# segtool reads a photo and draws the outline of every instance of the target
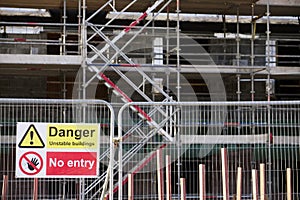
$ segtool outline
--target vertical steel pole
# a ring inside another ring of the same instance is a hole
[[[227,56],[226,57],[227,51],[227,37],[226,32],[227,34],[226,19],[226,15],[224,15],[226,14],[222,15],[223,29],[223,38],[224,36],[223,45],[223,52],[224,54],[222,64],[224,65],[226,64],[226,60]]]
[[[177,25],[176,29],[177,37],[176,35],[177,41],[176,51],[177,59],[177,99],[179,103],[180,101],[180,91],[181,87],[180,82],[180,74],[181,70],[180,59],[180,15],[179,15],[181,11],[180,10],[180,0],[177,0],[177,10],[176,8],[177,16]]]
[[[266,51],[267,55],[265,56],[267,56],[267,60],[266,65],[268,73],[267,82],[268,80],[267,96],[267,100],[270,101],[270,32],[271,34],[270,29],[270,1],[268,0],[267,3],[267,13],[266,11],[267,19],[267,28],[266,33],[267,39],[266,43],[267,47],[267,53]]]
[[[251,58],[250,56],[251,62],[251,66],[254,66],[254,57],[255,59],[254,52],[254,48],[255,32],[255,24],[256,22],[254,20],[254,11],[255,5],[256,4],[252,3],[251,8],[251,36],[252,34],[251,39]]]
[[[166,85],[167,89],[166,92],[169,97],[170,94],[170,74],[169,65],[170,49],[169,44],[170,46],[170,32],[169,28],[170,24],[169,11],[169,6],[167,6],[167,22],[166,27],[167,25],[166,34],[166,65],[167,67],[165,72],[166,74]],[[172,124],[169,120],[166,125],[166,132],[171,133],[172,129],[172,127],[171,129]],[[166,106],[167,116],[171,116],[172,113],[170,112],[171,108],[171,106]]]
[[[63,99],[66,99],[66,95],[67,91],[66,86],[66,72],[62,72],[63,80],[63,86],[62,91],[63,95]],[[66,196],[66,180],[64,177],[63,181],[62,186],[63,184],[62,188],[63,186],[62,191],[62,200],[65,200]],[[63,113],[63,123],[66,123],[66,112],[67,110],[65,105],[64,104]]]
[[[168,68],[169,65],[170,49],[169,44],[170,40],[169,42],[170,38],[170,29],[169,31],[170,23],[170,19],[169,6],[167,6],[167,16],[166,27],[167,25],[166,30],[166,53],[167,51],[166,56],[166,64]],[[169,87],[169,85],[166,86]]]
[[[180,92],[181,88],[180,83],[180,74],[181,70],[180,61],[180,11],[180,0],[177,0],[176,3],[177,21],[176,33],[177,35],[177,44],[176,48],[177,60],[177,100],[179,103],[181,99],[180,96],[181,96]],[[177,180],[178,196],[178,200],[180,197],[181,189],[180,185],[181,175],[180,176],[181,164],[180,153],[181,149],[180,132],[179,123],[180,125],[180,110],[178,113],[177,121],[177,125],[178,125],[176,137],[177,149],[177,157],[178,155],[177,164]]]
[[[111,105],[112,104],[109,104],[110,116],[110,160],[109,167],[110,165],[109,171],[110,177],[109,175],[110,180],[109,185],[109,189],[110,199],[114,200],[114,191],[113,193],[114,185],[114,171],[115,159],[114,161],[115,149],[113,140],[114,138],[114,131],[115,125],[114,120],[115,122],[115,116],[113,108]]]
[[[169,29],[170,25],[170,21],[169,6],[167,6],[167,22],[166,27],[167,25],[166,34],[166,61],[167,69],[166,73],[167,75],[166,79],[167,93],[169,96],[170,88],[169,77],[170,73],[169,68],[170,50],[170,31]]]
[[[252,72],[251,73],[251,101],[254,101],[255,99],[255,81],[254,83],[255,79],[254,77],[256,75]]]
[[[123,158],[122,151],[122,125],[122,116],[125,106],[124,106],[119,110],[118,117],[118,137],[119,141],[118,148],[118,162],[119,166],[118,171],[118,200],[122,200],[122,191],[123,187],[122,183],[123,173],[123,161],[122,156]]]
[[[100,198],[101,199],[106,199],[106,196],[109,196],[109,198],[113,199],[114,192],[113,191],[114,187],[113,182],[114,174],[114,170],[113,172],[115,162],[114,161],[114,156],[115,152],[114,147],[114,121],[115,119],[113,107],[112,108],[111,104],[106,104],[107,108],[108,107],[110,114],[110,127],[109,125],[110,131],[110,140],[109,138],[110,144],[109,142],[110,147],[109,154],[110,158],[109,159],[109,163],[107,171],[107,176],[104,181],[103,187],[102,188],[102,192]],[[107,189],[107,185],[109,185],[109,193],[107,194],[105,194]]]
[[[85,86],[86,82],[86,71],[87,65],[86,67],[87,51],[87,43],[86,45],[87,40],[86,39],[87,35],[86,18],[86,0],[83,0],[82,11],[82,29],[81,33],[82,43],[82,71],[83,69],[82,78],[83,83],[82,94],[82,99],[86,99],[86,87],[88,86]]]
[[[63,44],[62,49],[62,55],[66,55],[66,18],[67,20],[66,11],[66,5],[67,7],[66,2],[66,0],[64,0],[63,3],[63,18],[62,16],[63,20],[63,31],[62,40]]]
[[[82,54],[81,47],[82,49],[81,44],[82,46],[81,38],[82,40],[81,35],[81,0],[78,0],[78,52],[80,56]]]
[[[82,99],[86,99],[86,85],[85,87],[86,79],[86,70],[87,66],[86,65],[87,53],[86,34],[87,36],[86,23],[86,0],[83,0],[82,9],[82,29],[81,33],[82,41],[82,61],[81,59],[82,64],[81,64],[83,72],[82,70]],[[84,192],[85,188],[85,181],[83,177],[82,179],[81,177],[79,186],[80,188],[80,200],[84,200],[85,198]],[[81,122],[85,122],[86,117],[85,114],[85,107],[83,107],[83,113],[82,118],[83,116],[83,121]]]
[[[268,195],[268,200],[272,200],[272,165],[271,152],[271,148],[272,142],[270,138],[271,138],[271,125],[270,127],[271,119],[271,115],[270,110],[271,108],[269,104],[268,107],[268,117],[267,115],[268,121],[268,132],[269,136],[268,149],[268,191],[269,197]],[[267,79],[268,83],[267,94],[267,100],[270,101],[270,0],[267,0],[267,14],[266,12],[267,18],[267,29],[266,33],[267,37],[267,61],[266,65],[268,73]]]
[[[239,28],[240,24],[239,25],[240,21],[239,22],[240,15],[239,17],[240,13],[240,9],[238,5],[237,10],[237,23],[236,27],[237,29],[236,38],[237,46],[236,44],[237,48],[237,51],[236,60],[238,68],[240,65],[240,57],[241,59],[240,52],[240,32]]]
[[[255,33],[255,29],[254,12],[255,5],[256,4],[252,3],[251,8],[251,30],[252,34],[250,35],[252,35],[251,40],[251,66],[254,66],[254,57],[255,59],[254,52],[254,47]],[[251,101],[254,101],[254,97],[255,91],[254,86],[255,88],[254,81],[254,73],[252,69],[251,78]]]
[[[237,7],[237,21],[236,30],[237,28],[236,37],[236,63],[237,67],[241,66],[240,65],[240,43],[239,26],[239,7]],[[237,78],[237,100],[240,101],[241,90],[240,89],[240,77],[241,75],[239,73],[240,70],[238,67],[237,71],[238,71]]]
[[[239,5],[237,8],[237,23],[236,27],[237,31],[236,36],[236,45],[237,51],[236,60],[238,69],[237,80],[237,100],[240,101],[241,99],[241,91],[240,87],[241,83],[241,75],[239,74],[240,70],[239,68],[240,66],[240,37],[239,22],[240,24],[239,17]],[[240,108],[238,105],[238,117],[238,135],[240,135],[240,131],[241,129],[240,125],[241,119]]]

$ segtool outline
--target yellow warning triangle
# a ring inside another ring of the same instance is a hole
[[[18,146],[21,148],[43,148],[45,147],[44,143],[41,138],[38,132],[33,124],[29,126],[29,127],[25,133],[23,137],[19,143]]]

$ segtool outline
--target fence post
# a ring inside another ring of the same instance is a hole
[[[265,195],[265,187],[266,189],[265,184],[265,164],[261,163],[260,166],[260,199],[262,200],[266,200]]]
[[[7,196],[7,191],[8,179],[8,175],[3,175],[3,179],[2,190],[2,196],[1,200],[6,200]]]
[[[222,168],[222,179],[223,195],[223,200],[229,200],[229,185],[228,172],[228,168],[227,153],[227,149],[225,148],[221,148],[221,152]]]
[[[258,200],[258,188],[257,175],[257,171],[256,169],[252,169],[252,186],[253,200]]]
[[[169,155],[167,155],[166,158],[166,200],[172,200],[171,182],[171,159]]]
[[[236,200],[241,200],[242,190],[242,168],[240,167],[238,167],[237,176],[237,181],[236,186],[237,184],[236,189]]]
[[[204,164],[200,164],[199,167],[199,185],[200,189],[199,187],[200,195],[200,200],[205,200],[206,198],[206,194],[205,179],[205,166]]]
[[[134,198],[134,187],[133,174],[128,174],[128,200],[133,200]]]
[[[164,189],[163,191],[164,186],[163,181],[164,183],[163,179],[163,175],[162,166],[163,166],[162,155],[161,149],[158,149],[157,152],[157,175],[158,181],[157,179],[158,183],[158,198],[159,200],[163,200],[164,198]]]
[[[185,178],[180,178],[180,186],[181,192],[180,190],[181,198],[179,199],[183,200],[186,200],[186,185]]]
[[[38,178],[34,178],[33,194],[33,200],[37,200],[38,198]]]
[[[286,179],[287,183],[286,181],[287,189],[287,200],[292,200],[292,189],[291,174],[291,168],[287,168],[286,175]]]

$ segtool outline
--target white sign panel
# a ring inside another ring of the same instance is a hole
[[[34,178],[39,177],[94,177],[98,176],[99,170],[99,163],[97,158],[99,157],[99,137],[100,129],[99,124],[73,123],[37,123],[24,122],[20,123],[17,123],[16,156],[16,177],[30,177]]]

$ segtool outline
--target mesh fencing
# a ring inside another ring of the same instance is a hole
[[[15,161],[16,139],[16,122],[26,122],[65,123],[95,123],[100,124],[101,130],[100,152],[106,151],[109,146],[108,139],[110,134],[111,124],[111,111],[105,102],[101,101],[95,101],[41,100],[32,100],[4,99],[0,99],[0,142],[1,146],[0,153],[0,175],[1,173],[0,182],[2,188],[4,176],[8,177],[7,186],[6,199],[32,199],[33,193],[33,188],[34,180],[31,178],[15,178],[15,173],[16,165]],[[91,178],[89,178],[82,180],[74,178],[39,178],[38,183],[38,199],[79,199],[81,196],[83,188],[95,180]],[[102,164],[99,165],[101,174],[102,172],[108,169],[106,164],[109,159],[109,155],[102,158]]]
[[[254,199],[252,170],[256,170],[259,178],[261,172],[265,177],[263,182],[257,181],[257,188],[265,188],[265,194],[258,194],[270,199],[285,199],[287,195],[287,186],[286,171],[290,167],[292,175],[291,196],[295,199],[299,198],[299,131],[300,113],[299,102],[187,102],[185,103],[134,103],[126,105],[119,114],[119,137],[122,137],[122,156],[118,158],[118,162],[122,161],[122,166],[118,166],[123,176],[119,176],[119,188],[122,184],[122,192],[119,192],[119,200],[128,198],[128,185],[133,189],[134,199],[162,199],[167,197],[167,187],[171,188],[170,196],[174,199],[179,199],[181,194],[180,190],[180,178],[185,178],[186,192],[186,199],[199,199],[199,164],[205,164],[206,199],[222,199],[225,194],[223,194],[221,149],[225,147],[227,154],[227,175],[229,198],[236,198],[237,188],[237,171],[239,166],[242,170],[241,195],[242,199]],[[151,126],[146,119],[142,119],[131,107],[138,106],[147,113],[162,129],[173,137],[175,141],[170,141],[159,128]],[[167,165],[165,160],[168,155],[171,159],[171,172],[166,174]],[[128,174],[133,175],[133,183],[127,183]],[[171,183],[165,180],[171,175]],[[263,163],[264,171],[260,170]]]
[[[242,170],[241,189],[241,199],[253,199],[253,180],[252,173],[255,169],[259,177],[257,184],[260,193],[262,187],[266,191],[264,195],[269,199],[285,199],[288,195],[287,169],[291,169],[291,196],[294,200],[300,197],[299,184],[299,142],[300,102],[212,102],[152,103],[135,103],[127,104],[120,109],[118,117],[118,133],[111,135],[116,127],[111,125],[112,115],[111,111],[105,103],[97,101],[32,100],[1,99],[0,108],[0,141],[1,145],[0,184],[4,185],[4,174],[8,177],[7,191],[6,195],[7,199],[32,199],[34,179],[30,178],[15,178],[16,122],[83,123],[99,123],[101,127],[100,156],[99,160],[100,174],[98,178],[86,178],[82,180],[74,178],[39,178],[38,199],[98,199],[104,194],[108,195],[109,191],[113,191],[114,199],[166,199],[169,195],[173,199],[180,199],[183,193],[180,183],[185,182],[186,199],[199,199],[200,194],[199,171],[199,164],[205,164],[205,199],[220,199],[224,197],[221,149],[226,149],[228,192],[229,198],[235,198],[237,194],[237,171],[240,166]],[[110,136],[113,136],[114,153],[110,149]],[[260,181],[262,171],[265,176],[265,181]],[[110,152],[114,154],[114,159],[110,159]],[[108,176],[108,168],[114,175]],[[266,168],[261,171],[261,163]],[[107,183],[109,177],[111,183]],[[186,181],[180,181],[182,177]]]

